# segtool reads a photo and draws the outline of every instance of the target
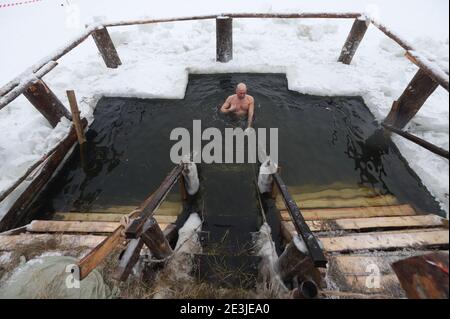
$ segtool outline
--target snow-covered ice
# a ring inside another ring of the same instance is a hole
[[[82,114],[91,121],[96,101],[102,96],[125,96],[157,98],[183,98],[189,73],[267,72],[286,73],[290,89],[303,93],[327,96],[361,96],[377,120],[381,121],[417,71],[417,67],[404,57],[404,50],[374,27],[370,26],[350,66],[336,62],[352,24],[352,20],[235,19],[233,24],[234,42],[234,60],[225,64],[215,62],[215,22],[211,20],[108,28],[123,64],[117,69],[106,68],[91,37],[59,61],[59,65],[43,79],[64,104],[68,105],[65,90],[75,89]],[[0,11],[0,34],[2,45],[9,44],[0,51],[0,85],[4,84],[84,30],[84,24],[103,21],[133,19],[146,15],[153,17],[167,17],[228,12],[290,12],[345,11],[364,12],[389,26],[414,46],[418,54],[424,55],[445,71],[449,65],[448,19],[448,1],[383,1],[316,1],[312,2],[284,1],[227,1],[221,4],[204,1],[165,1],[164,5],[151,1],[129,1],[126,6],[120,1],[61,1],[46,0],[33,4]],[[0,192],[6,189],[38,159],[68,132],[69,124],[65,121],[53,129],[22,95],[0,112]],[[431,192],[448,212],[449,166],[447,161],[395,135],[394,140],[404,156]],[[408,127],[408,131],[448,150],[449,146],[449,93],[439,87],[427,101]],[[0,215],[6,210],[0,206]],[[27,32],[32,26],[35,32]]]

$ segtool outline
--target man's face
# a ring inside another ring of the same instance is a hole
[[[238,88],[236,91],[237,97],[240,99],[244,99],[246,95],[247,92],[246,89],[242,88]]]

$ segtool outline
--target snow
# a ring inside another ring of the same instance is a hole
[[[64,91],[75,89],[82,114],[91,122],[96,101],[102,96],[120,96],[154,98],[183,98],[189,73],[262,72],[286,73],[290,89],[302,93],[329,96],[361,96],[378,121],[382,121],[389,111],[393,101],[399,97],[418,69],[404,57],[405,51],[372,25],[366,34],[351,64],[347,66],[336,62],[352,24],[353,20],[323,19],[235,19],[233,23],[234,39],[234,59],[225,64],[215,62],[215,24],[213,20],[178,22],[108,28],[123,64],[116,69],[107,69],[91,37],[58,61],[59,65],[43,79],[64,104],[69,105]],[[63,44],[85,32],[84,25],[95,23],[93,28],[103,21],[136,19],[146,15],[155,18],[235,12],[361,12],[381,22],[412,45],[420,56],[430,57],[435,64],[447,71],[449,62],[448,24],[448,1],[429,1],[364,1],[348,0],[336,2],[325,1],[303,2],[293,1],[226,1],[212,4],[203,0],[186,2],[169,0],[157,5],[149,1],[129,1],[125,7],[123,2],[100,0],[94,2],[85,0],[67,1],[44,0],[33,4],[0,10],[0,39],[9,46],[7,50],[0,50],[0,85],[5,84],[35,61],[41,61]],[[53,130],[43,117],[21,96],[0,111],[0,163],[0,192],[6,189],[59,140],[68,132],[68,122],[63,122]],[[426,186],[448,213],[449,173],[448,162],[402,138],[394,137],[395,143]],[[407,128],[409,132],[447,149],[449,145],[449,93],[439,86]],[[35,32],[28,32],[31,24]],[[4,212],[4,202],[0,212]]]

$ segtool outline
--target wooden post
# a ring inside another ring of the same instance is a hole
[[[356,18],[350,32],[344,45],[341,52],[338,62],[341,62],[345,64],[350,64],[356,51],[362,40],[367,30],[370,22],[363,19]]]
[[[76,131],[79,144],[81,145],[86,142],[86,138],[85,137],[83,128],[81,124],[80,113],[77,103],[75,92],[72,90],[67,90],[66,92],[70,106],[72,114],[72,117]]]
[[[423,105],[427,99],[435,90],[439,84],[429,77],[423,70],[419,69],[418,71],[405,90],[397,102],[394,102],[392,109],[386,118],[383,124],[391,125],[396,128],[401,129],[405,127],[412,118],[413,118]]]
[[[38,80],[38,81],[32,84],[25,90],[23,94],[40,113],[48,120],[50,124],[54,127],[59,123],[62,117],[66,117],[67,119],[71,120],[71,116],[68,111],[56,96],[48,87],[42,80]]]
[[[230,61],[233,57],[233,41],[232,18],[228,17],[220,16],[216,18],[216,61],[225,63]]]
[[[173,253],[172,249],[169,243],[165,237],[156,220],[152,217],[150,217],[144,226],[145,232],[141,236],[141,238],[144,243],[149,249],[151,253],[153,258],[160,260],[165,259]]]
[[[111,38],[106,28],[102,27],[92,32],[92,36],[103,59],[105,63],[108,68],[116,68],[122,64]]]

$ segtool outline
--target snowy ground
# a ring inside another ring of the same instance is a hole
[[[109,28],[123,65],[116,70],[106,69],[91,37],[61,60],[59,66],[43,79],[66,105],[65,89],[75,89],[83,115],[92,120],[93,107],[99,96],[123,96],[183,98],[189,73],[248,72],[280,72],[287,73],[289,88],[300,92],[327,96],[346,95],[361,95],[376,118],[381,121],[388,112],[393,101],[399,97],[417,70],[403,55],[405,51],[371,25],[351,65],[347,66],[336,62],[351,25],[352,20],[234,20],[234,60],[226,64],[215,63],[215,21],[180,22],[154,25]],[[163,6],[157,1],[69,1],[43,0],[39,2],[12,7],[0,8],[0,85],[4,84],[28,67],[68,41],[82,31],[86,23],[143,17],[167,17],[226,12],[266,12],[369,11],[415,46],[416,50],[431,55],[447,72],[449,63],[448,18],[448,1],[378,1],[271,1],[224,1],[223,5],[204,1],[165,1]],[[69,123],[64,121],[54,130],[45,120],[22,96],[0,111],[0,191],[5,190],[68,131]],[[395,142],[412,167],[448,213],[449,201],[449,165],[447,161],[399,137],[394,137]],[[449,93],[439,87],[410,124],[409,131],[444,148],[449,149]],[[5,211],[17,193],[0,205],[0,217]],[[0,0],[0,5],[10,0]]]

